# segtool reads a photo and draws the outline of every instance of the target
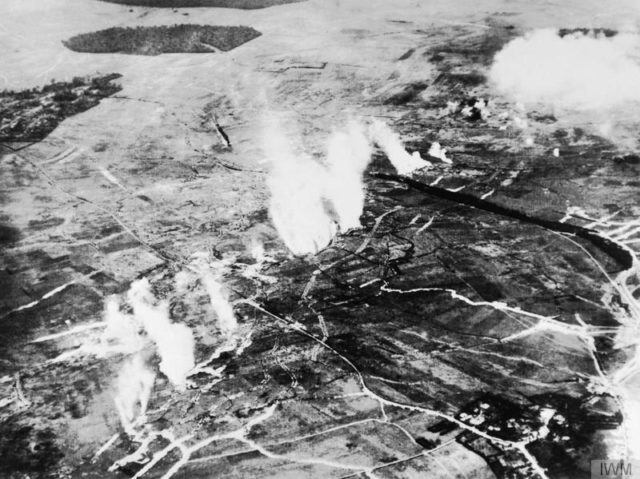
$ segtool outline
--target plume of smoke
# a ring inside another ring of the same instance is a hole
[[[149,400],[155,380],[155,374],[146,363],[144,357],[140,352],[127,359],[121,369],[116,382],[116,394],[114,399],[120,418],[122,425],[127,433],[133,433],[136,421],[140,421],[144,418]]]
[[[261,271],[266,262],[270,261],[265,252],[264,244],[256,238],[253,238],[249,246],[249,251],[252,257],[256,261],[254,264],[248,265],[242,273],[245,278],[254,279],[264,283],[273,284],[277,282],[277,278],[263,274]]]
[[[175,291],[179,294],[185,294],[189,290],[192,285],[194,281],[193,273],[188,270],[182,270],[176,274],[174,278],[175,286]]]
[[[133,315],[121,312],[119,299],[116,295],[109,297],[106,302],[104,315],[106,326],[102,334],[99,346],[91,349],[94,353],[103,354],[118,352],[131,355],[125,360],[116,380],[114,401],[126,433],[133,434],[136,425],[143,422],[156,375],[148,364],[144,349],[151,339],[156,345],[158,354],[161,358],[160,369],[174,385],[178,389],[185,390],[187,374],[194,368],[194,341],[191,331],[185,325],[172,323],[169,317],[169,307],[167,301],[157,302],[153,294],[148,279],[143,279],[133,283],[127,295],[127,299],[133,309]],[[148,339],[143,335],[143,331],[147,333]]]
[[[128,300],[133,308],[135,319],[140,322],[149,336],[156,345],[159,354],[161,358],[160,369],[178,390],[186,390],[186,381],[188,373],[195,365],[194,353],[195,343],[191,330],[185,325],[171,322],[169,315],[169,304],[165,301],[157,302],[151,290],[149,281],[145,278],[133,283],[128,293]]]
[[[215,368],[211,366],[211,362],[216,359],[224,352],[234,351],[238,354],[242,353],[242,348],[250,344],[250,333],[242,338],[242,330],[236,318],[228,293],[223,282],[223,276],[225,269],[233,260],[229,258],[222,260],[211,260],[210,254],[206,252],[199,252],[191,255],[191,261],[186,269],[177,274],[175,278],[176,284],[176,290],[186,292],[198,284],[207,292],[220,333],[220,342],[209,358],[197,364],[189,371],[188,376],[204,373],[213,376],[219,380],[226,366]],[[215,381],[207,386],[212,387]]]
[[[295,255],[316,253],[330,242],[336,232],[336,226],[326,209],[323,199],[328,174],[326,170],[304,153],[296,154],[292,145],[284,134],[277,118],[267,120],[264,137],[264,150],[271,169],[267,182],[271,195],[269,211],[274,225],[287,248]]]
[[[526,103],[547,103],[553,106],[584,110],[599,110],[624,104],[630,101],[640,101],[640,66],[634,58],[640,45],[640,34],[622,33],[611,38],[595,35],[574,34],[561,37],[553,29],[542,29],[512,41],[496,56],[489,76],[499,89]]]
[[[224,336],[229,337],[233,335],[238,329],[238,323],[234,313],[232,305],[229,301],[227,292],[224,289],[221,282],[221,275],[219,271],[215,271],[204,264],[198,264],[198,270],[201,281],[209,296],[211,305],[218,319],[218,325]]]
[[[254,237],[251,242],[250,249],[250,253],[254,260],[258,263],[263,263],[265,260],[265,251],[264,244]]]
[[[327,245],[337,232],[359,227],[365,200],[365,189],[363,174],[372,157],[372,145],[366,127],[354,121],[349,122],[344,129],[333,132],[327,142],[326,168],[303,152],[299,152],[284,134],[280,120],[271,117],[266,123],[264,139],[264,149],[271,168],[268,184],[271,193],[270,212],[273,223],[286,246],[294,255],[314,254]],[[387,128],[382,126],[372,130],[381,132],[376,138],[401,166],[403,172],[428,165],[418,154],[410,155],[405,151],[397,137]]]
[[[421,158],[419,152],[414,152],[413,154],[409,154],[404,147],[400,138],[387,124],[379,120],[374,120],[371,125],[370,130],[370,134],[376,144],[383,150],[398,173],[402,175],[407,175],[419,169],[431,166],[431,163]]]
[[[328,180],[326,187],[326,195],[331,202],[338,219],[338,223],[342,231],[361,227],[360,218],[363,212],[365,197],[365,186],[363,180],[363,174],[371,159],[372,153],[372,147],[363,127],[355,122],[350,122],[345,130],[334,132],[329,139],[327,148]]]
[[[428,152],[429,156],[440,159],[444,163],[450,164],[453,162],[446,155],[446,149],[441,147],[440,142],[433,142]]]
[[[126,314],[121,311],[119,301],[116,296],[111,296],[106,300],[104,317],[107,325],[102,334],[100,351],[104,353],[108,351],[113,352],[132,353],[140,351],[144,345],[144,341],[140,333],[140,326],[131,315]]]

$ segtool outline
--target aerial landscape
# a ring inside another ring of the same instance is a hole
[[[544,0],[5,0],[0,7],[0,292],[0,478],[48,478],[369,478],[554,478],[634,477],[629,469],[640,465],[640,5],[634,0]]]

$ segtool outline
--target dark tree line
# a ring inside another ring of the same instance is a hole
[[[278,5],[297,2],[302,0],[103,0],[108,2],[134,6],[140,6],[166,8],[210,7],[245,9],[258,9]]]
[[[119,73],[90,78],[75,77],[69,82],[58,82],[54,81],[40,88],[35,88],[18,91],[6,90],[0,92],[0,141],[5,142],[19,141],[24,142],[38,141],[43,139],[52,131],[67,117],[83,112],[97,105],[102,98],[112,95],[121,90],[120,86],[112,81],[120,77]]]
[[[164,53],[210,53],[217,50],[228,51],[259,36],[259,32],[251,28],[242,26],[211,26],[184,24],[183,25],[124,28],[120,27],[114,27],[99,31],[77,35],[64,42],[65,46],[74,51],[93,53],[122,53],[144,55],[156,55]]]

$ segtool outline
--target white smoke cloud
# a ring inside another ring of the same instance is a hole
[[[167,301],[157,301],[152,292],[149,281],[146,278],[133,282],[127,296],[133,310],[135,319],[141,324],[148,335],[156,345],[158,353],[161,359],[160,369],[177,389],[182,390],[186,389],[186,380],[188,374],[195,364],[194,354],[195,342],[191,331],[186,325],[171,322],[169,311],[169,305]]]
[[[94,349],[97,353],[102,354],[118,352],[131,354],[140,351],[144,346],[145,341],[141,334],[141,325],[130,315],[123,313],[120,309],[119,299],[115,296],[110,296],[106,301],[104,317],[107,325],[102,334],[100,347]]]
[[[640,49],[640,34],[622,33],[610,38],[594,35],[572,34],[561,37],[553,29],[541,29],[512,41],[496,56],[490,72],[490,78],[500,90],[525,103],[544,103],[557,107],[584,110],[600,110],[640,101],[640,65],[637,60]]]
[[[372,138],[385,153],[394,167],[400,175],[407,175],[419,169],[431,166],[430,162],[422,159],[418,151],[410,155],[404,147],[400,138],[386,123],[374,119],[369,130]]]
[[[264,283],[270,284],[274,284],[277,282],[277,278],[262,273],[262,270],[266,263],[272,261],[266,254],[263,243],[256,238],[253,238],[250,243],[249,247],[249,251],[251,255],[256,262],[250,265],[247,265],[241,275],[247,278],[257,280]]]
[[[363,180],[363,174],[371,159],[372,147],[365,130],[361,125],[355,122],[351,122],[344,131],[336,131],[329,138],[327,150],[328,175],[325,190],[327,197],[331,202],[338,219],[338,223],[342,231],[361,227],[360,218],[363,211],[365,199],[365,186]]]
[[[208,294],[210,299],[210,303],[216,315],[219,329],[225,337],[230,337],[238,330],[238,323],[232,306],[228,298],[228,294],[222,283],[222,265],[218,268],[212,268],[201,259],[193,263],[195,269],[198,273],[201,282]]]
[[[117,353],[124,353],[130,355],[125,361],[115,383],[116,393],[114,399],[122,424],[126,432],[133,434],[136,426],[142,424],[155,379],[155,374],[144,358],[150,342],[155,344],[157,353],[160,357],[159,369],[178,390],[186,390],[188,376],[200,372],[209,372],[208,362],[195,366],[195,342],[191,331],[185,324],[171,322],[168,301],[158,301],[152,292],[150,282],[145,278],[132,283],[126,298],[133,310],[133,314],[124,313],[121,309],[120,299],[116,296],[109,297],[105,306],[105,327],[99,344],[90,348],[91,352],[102,355]],[[208,254],[202,253],[193,255],[193,260],[189,267],[175,276],[176,293],[184,294],[199,280],[208,294],[224,340],[217,352],[235,350],[240,342],[240,348],[247,347],[250,342],[250,334],[241,342],[238,333],[238,324],[231,304],[222,282],[222,273],[225,263],[219,262],[212,265],[207,262]],[[264,251],[258,253],[263,261]]]
[[[439,159],[444,163],[451,164],[452,160],[448,158],[446,154],[447,150],[441,146],[439,142],[434,142],[430,147],[428,153],[431,157]]]
[[[146,364],[143,354],[137,353],[126,360],[120,372],[116,381],[116,394],[114,399],[120,418],[122,424],[126,432],[132,434],[134,431],[135,422],[143,420],[151,394],[155,380],[155,374],[151,368]]]
[[[365,197],[364,172],[372,157],[372,142],[377,143],[387,155],[399,174],[407,175],[418,169],[430,166],[430,162],[423,160],[418,152],[409,155],[398,136],[385,123],[374,120],[368,129],[353,120],[344,129],[335,131],[328,139],[327,146],[326,167],[315,161],[286,137],[280,121],[276,118],[270,118],[265,122],[264,149],[270,168],[270,175],[267,181],[271,193],[270,212],[273,223],[286,246],[295,255],[314,254],[329,244],[339,229],[343,231],[361,227],[360,218],[363,212]],[[442,149],[437,157],[446,162],[450,162]]]
[[[250,253],[254,260],[258,263],[263,263],[266,257],[265,252],[264,244],[256,238],[252,238],[250,246]]]
[[[286,136],[278,119],[272,118],[267,121],[263,138],[266,157],[270,164],[270,173],[267,182],[271,195],[269,211],[273,222],[281,238],[289,250],[296,255],[316,253],[330,242],[337,230],[333,220],[327,211],[323,199],[325,186],[327,182],[328,171],[303,152],[296,154],[294,146]]]

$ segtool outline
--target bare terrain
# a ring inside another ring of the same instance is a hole
[[[36,137],[2,129],[0,260],[0,477],[166,478],[453,478],[588,478],[590,459],[634,457],[638,382],[633,365],[637,336],[640,161],[632,144],[637,105],[611,112],[617,135],[604,134],[593,117],[559,112],[543,105],[523,109],[488,80],[495,55],[512,40],[536,28],[601,30],[615,36],[622,20],[638,14],[634,3],[568,2],[540,5],[492,0],[478,2],[412,1],[315,0],[261,9],[183,8],[179,10],[84,0],[53,0],[45,15],[36,0],[10,0],[0,38],[5,64],[0,87],[42,101],[45,84],[116,72],[118,89]],[[288,252],[270,218],[265,147],[274,124],[322,163],[328,135],[351,120],[383,120],[399,133],[408,151],[418,153],[433,164],[410,175],[399,175],[379,147],[364,175],[366,196],[361,228],[340,233],[316,255],[294,256]],[[262,35],[228,51],[140,56],[73,52],[61,42],[89,31],[176,25],[187,17],[202,25],[246,25]],[[183,385],[173,381],[158,349],[146,342],[133,354],[108,342],[109,304],[117,304],[118,316],[139,315],[132,287],[148,280],[150,317],[185,326],[193,334],[195,358]],[[147,408],[128,421],[119,401],[123,381],[136,368],[135,357],[145,361],[152,386]],[[450,164],[430,156],[436,142],[446,148]],[[228,298],[232,315],[222,314],[216,294]]]

